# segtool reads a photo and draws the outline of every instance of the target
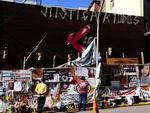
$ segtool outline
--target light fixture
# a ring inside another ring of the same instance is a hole
[[[40,52],[38,52],[37,55],[38,55],[38,59],[36,60],[40,61],[42,57],[42,53]]]

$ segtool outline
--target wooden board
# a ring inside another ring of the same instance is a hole
[[[138,58],[134,58],[136,57],[132,58],[108,58],[107,60],[107,64],[114,65],[128,64],[138,64]]]

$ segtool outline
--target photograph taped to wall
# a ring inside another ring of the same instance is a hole
[[[145,86],[150,86],[150,65],[140,65],[139,68],[139,76],[140,82],[140,86],[144,87]]]
[[[128,87],[136,87],[137,86],[138,76],[139,78],[139,74],[138,71],[139,73],[138,66],[139,65],[124,65],[122,69],[122,73],[124,77],[125,75],[128,79]]]
[[[10,97],[14,97],[14,93],[13,90],[8,90],[6,93],[7,96]]]
[[[95,68],[87,68],[88,70],[88,78],[95,78],[96,71]]]
[[[144,65],[140,65],[139,68],[139,78],[141,90],[141,96],[143,96],[144,100],[149,101],[150,99],[150,64],[146,64]]]

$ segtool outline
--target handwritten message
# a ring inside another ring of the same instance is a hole
[[[48,8],[49,7],[45,7],[41,10],[41,14],[46,18],[54,18],[58,19],[56,18],[63,19],[61,20],[68,18],[66,19],[72,20],[74,19],[78,21],[97,21],[98,16],[98,12],[95,12],[83,10],[77,10],[73,9],[59,8],[50,7]],[[138,16],[123,15],[115,14],[105,13],[101,13],[100,16],[100,20],[102,20],[102,23],[106,23],[121,24],[130,24],[135,25],[139,24],[140,20]]]

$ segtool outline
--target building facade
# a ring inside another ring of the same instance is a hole
[[[98,11],[99,9],[99,7],[102,7],[102,6],[98,6],[101,5],[102,5],[102,2],[105,2],[103,3],[103,7],[102,10],[103,12],[110,13],[120,14],[131,15],[139,16],[143,16],[143,0],[94,0],[92,3],[90,10],[94,10]]]

